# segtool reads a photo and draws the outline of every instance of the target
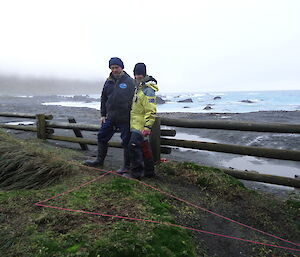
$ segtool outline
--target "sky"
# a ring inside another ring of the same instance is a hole
[[[90,0],[79,1],[73,0],[0,0],[0,73],[27,76],[65,78],[88,80],[102,80],[108,76],[109,72],[108,62],[111,57],[117,56],[123,60],[126,72],[132,75],[135,63],[144,62],[147,66],[147,72],[158,80],[158,85],[161,92],[200,92],[254,90],[271,90],[300,89],[300,0],[153,0],[149,1],[139,0],[116,0],[112,1]]]

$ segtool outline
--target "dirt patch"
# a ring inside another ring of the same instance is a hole
[[[236,194],[236,197],[231,197],[214,194],[209,190],[203,187],[189,183],[181,177],[170,177],[160,173],[159,179],[148,181],[150,184],[164,189],[169,192],[196,205],[201,206],[209,210],[245,224],[281,237],[289,239],[293,242],[300,242],[300,233],[299,235],[300,222],[296,220],[285,220],[298,217],[295,211],[287,215],[286,210],[287,206],[275,206],[280,203],[277,199],[266,198],[263,196],[257,196],[251,192],[245,191],[244,193]],[[204,211],[175,200],[170,200],[173,207],[172,211],[177,217],[177,222],[182,225],[207,231],[240,238],[271,244],[278,244],[282,246],[296,248],[292,245],[262,234],[250,229],[228,221]],[[197,232],[193,232],[193,236],[196,241],[199,256],[205,256],[202,249],[206,249],[207,256],[297,256],[297,253],[277,249],[235,240],[215,236]],[[282,230],[282,224],[286,227]],[[260,198],[262,202],[259,204]],[[269,205],[265,205],[268,201]]]

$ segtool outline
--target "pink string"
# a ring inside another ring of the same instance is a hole
[[[125,219],[130,220],[147,222],[165,225],[176,227],[193,231],[199,232],[216,236],[226,238],[247,242],[257,244],[278,248],[288,250],[300,252],[300,249],[297,249],[270,244],[254,241],[226,235],[211,232],[197,229],[180,225],[152,220],[148,220],[144,219],[127,217],[122,216],[99,213],[80,210],[69,209],[60,207],[41,204],[41,203],[49,201],[54,199],[60,196],[65,195],[80,188],[84,186],[92,183],[108,174],[112,174],[120,176],[123,176],[112,171],[108,171],[103,174],[93,179],[63,193],[54,196],[45,200],[36,203],[33,205],[44,207],[61,210],[86,214],[102,216],[107,217]],[[181,198],[175,196],[155,187],[138,180],[130,179],[136,181],[145,186],[155,190],[169,197],[209,213],[226,220],[253,230],[263,234],[300,247],[300,244],[295,243],[255,228],[244,224],[211,211],[207,209],[187,201]],[[104,170],[92,167],[87,167],[99,171],[106,171]]]

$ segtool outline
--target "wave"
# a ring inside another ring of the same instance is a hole
[[[66,101],[62,101],[60,102],[45,102],[41,104],[44,105],[51,105],[69,107],[78,107],[82,108],[83,107],[95,109],[100,110],[100,103],[98,102],[84,102]]]
[[[190,112],[201,113],[241,113],[261,111],[293,111],[300,110],[300,90],[291,92],[287,91],[250,92],[202,93],[171,93],[159,94],[160,97],[166,101],[164,104],[157,105],[158,112],[185,112],[192,113]],[[45,105],[58,105],[72,107],[82,107],[93,108],[99,110],[100,106],[100,94],[91,94],[89,95],[60,95],[61,99],[55,99],[42,103]],[[178,102],[189,98],[193,100],[190,102]],[[219,100],[214,100],[214,97],[222,95]]]

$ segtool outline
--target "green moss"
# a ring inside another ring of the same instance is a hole
[[[133,184],[134,186],[137,182],[119,177],[115,177],[112,181],[111,185],[111,189],[112,191],[123,195],[123,196],[132,193],[133,189]]]
[[[168,163],[163,163],[158,166],[158,170],[163,173],[174,176],[180,176],[185,178],[189,181],[197,185],[204,190],[210,190],[222,195],[225,194],[231,193],[237,190],[247,190],[241,182],[233,177],[226,174],[219,169],[210,167],[202,166],[193,163],[185,162],[179,162],[181,163],[173,162],[166,162]]]
[[[71,152],[65,155],[66,159],[59,158],[60,153],[55,149],[36,142],[32,144],[7,137],[6,141],[0,143],[6,149],[0,152],[0,168],[2,168],[2,187],[12,189],[8,191],[0,191],[0,207],[2,211],[0,217],[0,256],[34,256],[38,257],[51,256],[141,256],[196,256],[195,247],[190,234],[186,231],[163,225],[108,218],[103,217],[39,207],[34,206],[33,203],[59,194],[90,180],[99,174],[88,175],[86,171],[68,160],[67,155],[72,156]],[[175,218],[170,212],[170,207],[167,199],[162,195],[134,181],[112,175],[108,175],[98,180],[48,202],[46,204],[74,209],[145,219],[150,219],[165,222],[174,222]],[[31,188],[37,190],[12,190],[16,188]]]
[[[292,208],[294,208],[294,209],[299,211],[300,214],[300,202],[299,200],[289,199],[287,201],[287,205]]]
[[[89,235],[78,234],[74,230],[72,235],[68,234],[62,235],[51,233],[35,233],[30,236],[30,240],[36,244],[32,250],[37,254],[34,256],[108,256],[113,257],[126,256],[130,257],[149,256],[196,256],[194,250],[194,246],[189,239],[188,233],[181,229],[171,227],[151,225],[140,224],[127,221],[118,221],[111,224],[110,229],[105,231],[100,235],[94,235],[94,239]]]

